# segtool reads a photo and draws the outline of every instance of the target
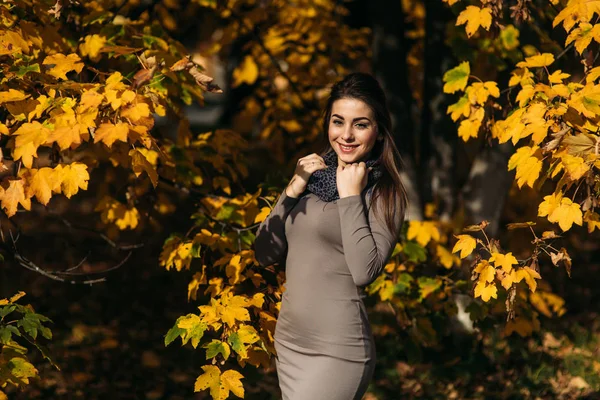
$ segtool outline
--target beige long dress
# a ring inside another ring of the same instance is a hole
[[[286,195],[284,191],[269,216],[259,227],[255,243],[256,258],[264,266],[285,260],[286,282],[275,333],[276,365],[283,400],[342,400],[361,399],[373,374],[375,362],[375,346],[363,300],[365,296],[364,287],[373,281],[382,271],[396,243],[398,232],[391,232],[382,221],[375,217],[373,207],[368,207],[367,192],[326,203],[311,193],[298,199]]]

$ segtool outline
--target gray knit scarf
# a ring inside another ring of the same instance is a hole
[[[324,169],[315,171],[309,179],[306,190],[317,195],[322,201],[329,202],[339,199],[339,194],[337,189],[336,172],[337,174],[338,159],[337,155],[333,150],[322,157],[328,167]],[[372,187],[381,178],[382,174],[380,163],[376,160],[369,160],[365,162],[368,169],[370,167],[373,169],[369,172],[368,181],[365,189]]]

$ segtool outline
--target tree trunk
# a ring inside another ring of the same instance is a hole
[[[408,192],[409,202],[406,216],[407,220],[423,218],[415,159],[416,150],[415,141],[415,129],[412,116],[415,105],[412,99],[407,79],[408,76],[406,62],[407,46],[404,33],[405,33],[404,15],[400,1],[388,2],[373,1],[368,3],[368,8],[373,36],[372,48],[373,52],[373,72],[385,91],[392,116],[392,120],[395,131],[396,143],[404,161],[402,178]]]

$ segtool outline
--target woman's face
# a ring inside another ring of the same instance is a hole
[[[343,165],[362,161],[366,160],[375,144],[377,136],[377,129],[372,110],[367,104],[360,100],[351,98],[343,98],[333,102],[328,131],[328,138],[331,145],[338,157],[339,164]]]

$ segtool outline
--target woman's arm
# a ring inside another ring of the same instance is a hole
[[[288,196],[284,190],[268,217],[262,222],[258,229],[254,245],[255,247],[255,259],[263,266],[267,266],[280,261],[285,257],[287,249],[287,242],[285,234],[285,221],[291,210],[298,202],[298,198]]]
[[[263,221],[258,230],[255,241],[255,257],[261,266],[267,266],[280,261],[285,257],[287,249],[287,241],[285,235],[285,221],[291,210],[297,203],[301,194],[305,191],[310,176],[316,171],[327,167],[322,157],[313,153],[298,160],[292,179],[281,195],[278,201],[268,217]]]
[[[365,286],[373,282],[382,271],[390,256],[397,241],[400,227],[402,222],[399,218],[395,221],[398,231],[392,233],[385,223],[374,215],[375,203],[371,206],[367,214],[366,208],[361,194],[340,198],[337,203],[340,217],[343,247],[346,260],[356,286]]]

